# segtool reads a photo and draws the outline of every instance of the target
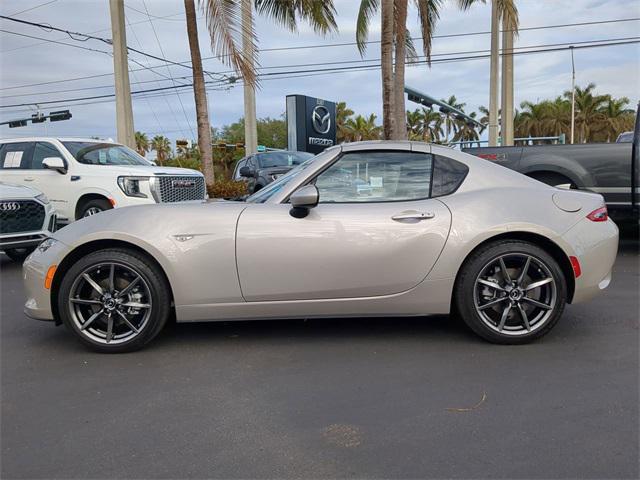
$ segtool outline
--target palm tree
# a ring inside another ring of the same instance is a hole
[[[610,98],[608,95],[598,95],[594,93],[596,85],[590,82],[585,89],[575,86],[575,107],[576,113],[575,120],[576,128],[578,135],[579,143],[586,143],[590,138],[592,132],[601,128],[606,118],[602,110]],[[564,91],[564,97],[571,100],[571,91]]]
[[[482,128],[479,132],[476,128],[476,124],[470,122],[460,121],[458,124],[458,129],[456,133],[453,138],[453,141],[460,141],[464,142],[467,141],[469,142],[478,141],[483,130]],[[477,113],[473,112],[468,115],[473,119],[476,119]]]
[[[549,102],[543,102],[535,103],[528,101],[523,101],[520,105],[522,111],[519,118],[518,125],[518,130],[515,135],[525,137],[529,136],[538,137],[545,136],[546,130],[546,126],[548,122]]]
[[[168,159],[171,154],[171,145],[170,140],[166,137],[162,135],[157,135],[152,139],[150,147],[156,152],[156,160],[158,164],[163,165],[166,160]]]
[[[408,137],[411,140],[422,140],[424,137],[424,115],[423,110],[419,109],[414,110],[406,112],[406,121]]]
[[[347,141],[352,141],[375,140],[380,138],[381,128],[375,123],[376,119],[376,115],[372,114],[366,118],[358,114],[355,118],[349,118],[345,123],[345,128]]]
[[[447,142],[448,144],[450,133],[456,134],[459,129],[460,125],[460,121],[451,116],[449,112],[444,111],[442,114],[443,122],[445,126],[445,142]],[[442,102],[456,109],[464,112],[464,108],[466,105],[466,103],[459,103],[455,95],[451,95],[448,99],[441,99]]]
[[[544,136],[558,136],[562,134],[568,135],[570,133],[571,119],[571,102],[558,96],[555,100],[547,102],[547,107]]]
[[[439,143],[444,133],[443,128],[443,119],[439,112],[434,111],[432,108],[423,108],[423,120],[424,124],[423,131],[423,141]]]
[[[609,97],[607,103],[602,107],[601,111],[605,116],[603,128],[604,138],[607,142],[614,141],[621,132],[633,129],[634,121],[634,113],[633,109],[625,108],[629,103],[628,97],[623,97],[616,99]]]
[[[147,135],[144,133],[136,130],[135,135],[136,150],[141,156],[145,156],[149,149],[149,141]]]
[[[381,10],[381,66],[384,139],[402,139],[406,134],[405,121],[404,74],[406,53],[410,52],[409,45],[410,34],[406,28],[407,10],[408,0],[361,0],[356,26],[356,42],[361,56],[365,53],[370,21],[376,15],[377,11]],[[443,1],[439,0],[413,0],[418,11],[418,18],[420,22],[424,53],[429,66],[431,60],[432,38]],[[517,28],[518,22],[515,0],[495,0],[497,4],[499,16]],[[458,4],[461,9],[466,10],[476,3],[485,0],[458,0]]]
[[[336,104],[336,123],[337,143],[341,143],[345,141],[346,136],[345,123],[349,117],[350,117],[354,114],[353,110],[347,107],[346,102],[341,101]]]

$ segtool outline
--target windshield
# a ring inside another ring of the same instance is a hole
[[[132,150],[125,146],[108,143],[86,142],[61,142],[74,157],[80,163],[92,165],[142,165],[147,166],[154,164]]]
[[[272,183],[255,193],[246,199],[246,202],[253,203],[263,203],[280,191],[292,180],[297,176],[312,163],[315,157],[312,157],[291,170]]]
[[[283,167],[289,167],[299,165],[314,155],[306,152],[288,152],[284,151],[282,152],[272,152],[256,155],[260,168]]]

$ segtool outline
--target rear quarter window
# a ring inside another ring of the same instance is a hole
[[[448,195],[455,192],[463,182],[468,172],[468,167],[462,163],[446,157],[435,155],[433,162],[433,175],[431,196],[436,197]]]

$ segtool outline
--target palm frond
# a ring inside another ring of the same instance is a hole
[[[436,22],[439,18],[439,11],[442,4],[442,0],[414,0],[418,9],[420,23],[423,42],[423,49],[428,65],[431,66],[432,37],[434,32]]]
[[[241,28],[241,10],[238,0],[200,0],[200,4],[205,14],[206,22],[210,34],[212,51],[222,62],[230,66],[241,75],[245,83],[255,85],[257,81],[256,69],[257,59],[256,55],[257,49],[253,24],[248,28]],[[242,42],[251,42],[253,46],[253,58],[247,58],[242,50]]]
[[[494,0],[496,3],[499,18],[503,21],[503,25],[505,25],[509,28],[513,30],[514,36],[518,36],[519,20],[519,16],[518,11],[515,0]]]
[[[256,11],[258,14],[270,17],[278,23],[283,25],[292,31],[297,31],[296,12],[294,2],[290,0],[255,0],[254,3]]]
[[[293,0],[297,12],[300,17],[308,22],[317,33],[325,34],[338,30],[336,19],[336,10],[333,4],[333,0]]]
[[[411,37],[410,31],[408,29],[406,30],[405,43],[406,54],[405,57],[408,63],[416,62],[419,60],[419,56],[415,47],[415,45]]]
[[[380,0],[361,0],[356,25],[356,39],[357,47],[362,57],[366,50],[366,44],[368,36],[369,26],[371,19],[374,17],[378,10],[380,5]]]

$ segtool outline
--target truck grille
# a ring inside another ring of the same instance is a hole
[[[205,185],[204,178],[200,176],[157,176],[156,181],[159,202],[164,203],[169,203],[194,200],[201,200],[205,199],[206,190]]]
[[[19,200],[14,201],[0,201],[0,234],[34,231],[42,230],[45,217],[45,209],[43,205],[35,201]]]

